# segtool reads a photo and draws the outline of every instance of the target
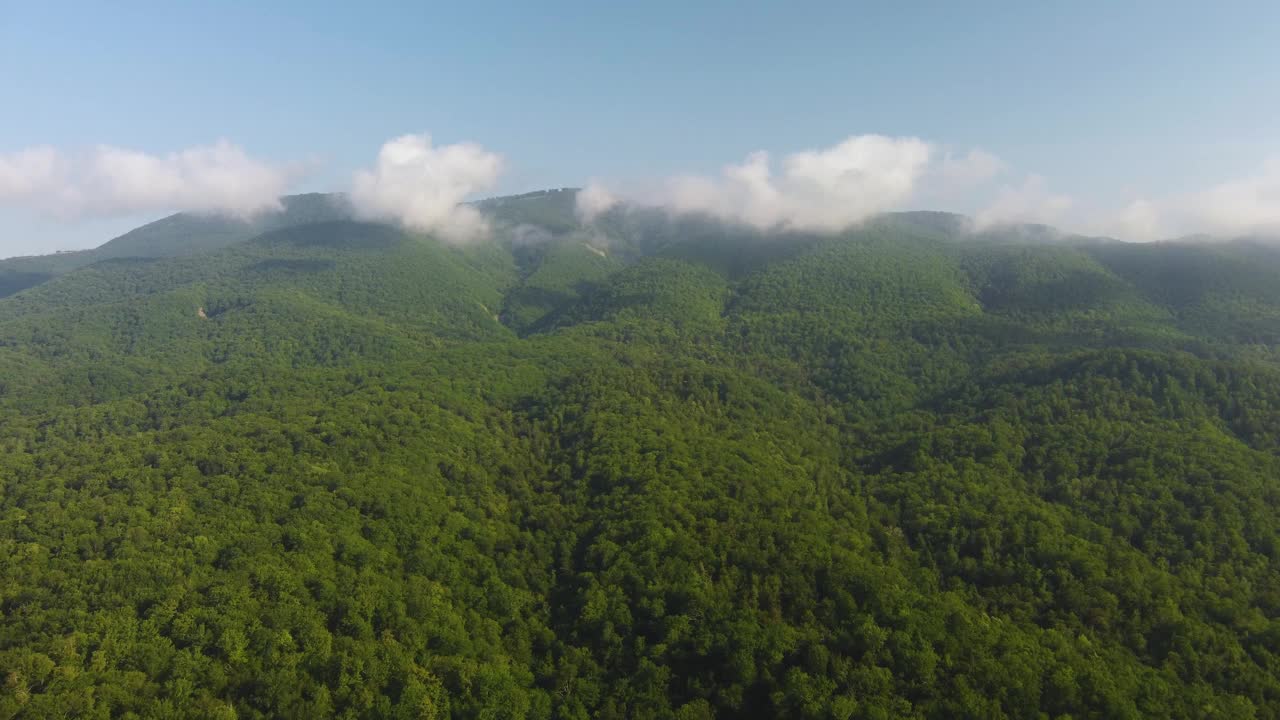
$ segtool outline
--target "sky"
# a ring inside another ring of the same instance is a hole
[[[0,256],[92,247],[144,222],[184,209],[245,215],[271,211],[276,193],[316,191],[351,192],[368,214],[446,233],[470,234],[475,222],[454,208],[459,199],[552,187],[589,186],[598,205],[628,199],[714,213],[759,224],[834,227],[886,209],[942,209],[968,213],[981,223],[1035,221],[1143,240],[1191,232],[1244,233],[1280,226],[1280,2],[719,2],[571,3],[85,2],[0,0]]]

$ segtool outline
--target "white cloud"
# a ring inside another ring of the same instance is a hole
[[[1274,232],[1280,229],[1280,157],[1266,163],[1261,170],[1247,177],[1222,183],[1201,192],[1162,203],[1165,214],[1169,215],[1180,232],[1205,232],[1217,234],[1244,234],[1256,232]]]
[[[776,157],[760,150],[712,175],[676,177],[655,183],[648,192],[624,191],[592,181],[576,197],[578,215],[586,221],[626,200],[661,206],[676,212],[702,213],[759,227],[830,231],[853,225],[874,214],[914,206],[922,209],[973,210],[976,227],[1032,221],[1136,241],[1203,233],[1222,236],[1280,232],[1280,157],[1251,172],[1195,191],[1165,196],[1140,196],[1126,204],[1087,203],[1055,189],[1040,175],[1017,175],[998,157],[982,149],[954,150],[913,137],[854,135],[833,146]],[[0,154],[0,207],[32,212],[49,220],[132,217],[181,210],[248,216],[280,207],[278,199],[299,175],[296,166],[279,166],[252,157],[236,144],[223,141],[160,155],[105,145],[75,153],[43,145]],[[460,243],[485,235],[489,227],[477,209],[463,203],[475,194],[492,189],[504,169],[502,157],[473,142],[435,146],[428,134],[397,137],[382,145],[374,167],[355,173],[349,193],[354,208],[361,216],[392,221]]]
[[[937,152],[917,183],[909,201],[914,209],[935,210],[966,211],[983,204],[983,199],[990,198],[996,190],[992,182],[1008,171],[1008,167],[1002,159],[987,151],[975,148],[961,154],[949,149]]]
[[[118,216],[133,213],[183,210],[224,213],[245,217],[280,207],[278,198],[286,191],[293,177],[289,171],[249,157],[241,148],[224,140],[209,146],[196,147],[161,156],[104,145],[85,153],[69,155],[51,147],[30,148],[6,155],[0,154],[0,204],[32,209],[44,215],[73,218]]]
[[[1009,224],[1040,223],[1071,231],[1108,235],[1126,240],[1152,240],[1190,234],[1233,236],[1248,234],[1280,234],[1280,158],[1273,159],[1256,172],[1194,192],[1160,198],[1140,198],[1113,210],[1052,187],[1047,179],[1037,174],[1017,174],[998,156],[978,148],[962,151],[947,150],[916,138],[863,135],[851,137],[833,147],[786,155],[779,164],[763,151],[750,154],[741,163],[727,166],[715,176],[684,176],[665,181],[657,191],[625,193],[593,183],[578,194],[579,216],[590,218],[622,200],[665,207],[676,212],[698,212],[763,228],[839,230],[875,214],[908,207],[972,212],[975,229]]]
[[[965,188],[983,184],[995,178],[1007,169],[1006,163],[997,156],[981,149],[973,149],[960,157],[950,152],[943,157],[934,173],[942,183],[949,187],[958,188]]]
[[[1043,177],[1028,174],[1021,184],[1003,186],[990,204],[975,215],[975,226],[980,227],[1012,223],[1038,223],[1064,225],[1066,229],[1109,236],[1128,241],[1150,241],[1194,234],[1228,237],[1255,233],[1264,234],[1280,233],[1280,159],[1273,159],[1256,172],[1244,177],[1218,183],[1201,190],[1154,198],[1137,198],[1114,211],[1098,205],[1083,206],[1069,195],[1052,191]]]
[[[780,172],[776,174],[768,152],[752,152],[742,163],[725,167],[718,176],[687,176],[674,178],[644,201],[664,206],[676,212],[705,213],[723,219],[742,222],[761,228],[784,228],[831,231],[850,226],[874,214],[897,207],[911,197],[918,181],[927,170],[932,148],[922,140],[908,137],[898,138],[875,135],[853,136],[830,148],[793,153],[782,158]],[[609,198],[605,190],[592,190],[595,198]]]
[[[555,236],[544,228],[530,224],[520,224],[510,229],[510,240],[513,246],[526,246],[543,244],[552,241]]]
[[[1154,203],[1144,200],[1136,200],[1126,206],[1112,218],[1104,218],[1093,230],[1097,233],[1131,241],[1146,241],[1158,239],[1165,236],[1167,232],[1161,218],[1161,211]]]
[[[39,199],[39,197],[59,187],[62,161],[60,154],[53,148],[46,146],[23,149],[10,155],[0,154],[0,200],[12,203],[17,201]]]
[[[579,214],[590,218],[621,199],[662,206],[678,212],[701,212],[766,228],[833,230],[846,227],[874,214],[911,205],[921,208],[972,212],[975,228],[1024,223],[1055,225],[1061,229],[1142,241],[1196,234],[1230,237],[1251,234],[1280,234],[1280,156],[1253,172],[1197,191],[1168,196],[1139,198],[1119,207],[1089,201],[1055,188],[1042,175],[1018,173],[995,154],[976,148],[960,153],[913,138],[856,135],[830,148],[793,154],[776,164],[767,152],[756,152],[714,176],[688,176],[667,180],[656,192],[624,193],[592,183],[578,195]]]
[[[1123,239],[1145,241],[1196,234],[1228,237],[1255,234],[1280,234],[1280,157],[1263,164],[1258,171],[1240,178],[1224,181],[1201,190],[1155,198],[1140,198],[1130,203],[1117,213],[1103,214],[1095,224],[1098,231]]]
[[[492,188],[502,171],[503,162],[500,156],[472,143],[462,143],[433,147],[430,134],[401,136],[385,143],[379,153],[376,168],[356,173],[350,195],[353,206],[360,215],[371,218],[395,221],[416,230],[437,233],[446,241],[462,243],[483,236],[489,228],[477,209],[461,204],[471,194]]]
[[[577,215],[583,222],[590,222],[597,217],[620,203],[619,198],[598,182],[592,181],[578,191],[575,201]]]
[[[981,228],[1014,223],[1039,223],[1052,225],[1062,220],[1065,214],[1075,203],[1070,196],[1051,191],[1043,177],[1036,175],[1027,175],[1021,184],[1003,186],[998,192],[993,202],[974,216],[975,226]]]

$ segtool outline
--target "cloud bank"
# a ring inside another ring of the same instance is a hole
[[[882,212],[905,209],[946,209],[972,213],[976,228],[1021,223],[1044,223],[1069,231],[1112,236],[1127,240],[1153,240],[1195,234],[1223,236],[1280,235],[1280,157],[1249,173],[1177,195],[1133,197],[1109,207],[1057,190],[1045,176],[1013,170],[1004,160],[980,148],[959,152],[918,138],[855,134],[829,147],[776,156],[760,150],[712,175],[683,175],[660,181],[641,192],[627,192],[593,181],[577,194],[577,213],[585,222],[622,203],[656,206],[678,213],[699,213],[764,229],[837,231]],[[247,217],[280,208],[279,200],[300,173],[250,156],[239,145],[221,141],[166,154],[155,154],[103,144],[75,154],[45,145],[0,154],[0,205],[25,209],[55,220],[76,220],[184,210]],[[483,237],[490,231],[482,214],[465,200],[494,187],[506,164],[500,155],[472,142],[434,146],[429,134],[396,137],[382,145],[374,165],[353,175],[349,191],[352,208],[362,217],[398,223],[458,244]]]
[[[470,195],[492,188],[503,170],[502,157],[474,143],[433,146],[430,134],[400,136],[382,145],[374,169],[356,172],[349,197],[358,215],[373,219],[393,221],[415,230],[434,233],[449,242],[463,243],[485,236],[489,230],[487,224],[476,208],[460,204]]]
[[[824,232],[838,231],[884,211],[904,209],[915,202],[949,198],[979,184],[988,183],[1005,171],[1005,162],[990,152],[976,149],[960,154],[938,151],[937,147],[916,137],[894,137],[879,135],[855,135],[824,149],[795,152],[775,163],[767,151],[754,152],[737,164],[728,165],[716,176],[679,176],[660,183],[658,190],[628,196],[593,182],[577,195],[577,211],[586,221],[623,201],[660,206],[676,213],[697,213],[765,229],[777,228]]]
[[[596,181],[592,181],[578,191],[575,200],[576,211],[579,219],[588,222],[596,217],[621,203],[620,198]]]
[[[1216,183],[1199,190],[1159,197],[1141,197],[1132,200],[1117,209],[1083,203],[1070,195],[1050,190],[1046,179],[1035,175],[1028,175],[1021,185],[1002,187],[994,202],[976,214],[975,219],[980,226],[1020,222],[1036,222],[1062,226],[1066,229],[1134,241],[1150,241],[1194,235],[1204,235],[1227,238],[1251,235],[1280,235],[1280,158],[1274,158],[1255,171],[1245,176]]]
[[[647,191],[626,193],[593,181],[577,194],[577,214],[586,222],[620,203],[662,207],[674,213],[700,213],[765,229],[838,231],[882,212],[909,209],[939,209],[970,213],[975,229],[1029,223],[1052,225],[1065,231],[1111,236],[1126,240],[1145,241],[1197,234],[1228,237],[1255,234],[1280,235],[1280,157],[1251,174],[1177,196],[1133,199],[1117,208],[1091,203],[1054,187],[1049,179],[1036,173],[1017,172],[999,157],[979,147],[960,153],[914,137],[854,135],[831,147],[786,155],[777,163],[768,152],[759,151],[711,176],[679,176],[662,181]]]
[[[981,149],[973,149],[962,155],[957,155],[947,151],[934,173],[945,189],[965,189],[988,182],[1005,172],[1008,168],[1005,162],[994,154]]]
[[[1050,191],[1043,176],[1029,175],[1019,185],[1006,185],[1000,188],[993,202],[975,214],[974,225],[980,229],[1004,224],[1027,223],[1038,223],[1052,225],[1062,220],[1076,202],[1071,196]]]
[[[279,197],[285,193],[295,175],[287,169],[249,157],[240,146],[221,141],[160,156],[101,144],[86,153],[70,155],[51,147],[37,147],[0,155],[0,204],[29,208],[48,216],[71,218],[106,217],[135,213],[183,210],[227,214],[244,218],[279,208]]]
[[[1272,158],[1258,170],[1247,176],[1218,183],[1200,191],[1163,198],[1136,200],[1126,207],[1119,218],[1138,239],[1152,239],[1167,235],[1206,234],[1233,236],[1280,233],[1280,158]]]
[[[676,212],[705,214],[758,227],[832,231],[852,225],[874,214],[896,207],[909,198],[930,163],[931,145],[917,138],[859,134],[826,149],[804,151],[787,155],[776,165],[765,151],[751,153],[743,162],[727,166],[716,176],[682,176],[668,180],[652,197],[636,198],[642,202],[664,206]],[[592,186],[579,195],[579,212],[587,218],[614,203],[615,194],[605,188]]]

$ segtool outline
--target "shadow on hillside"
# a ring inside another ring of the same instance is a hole
[[[280,245],[303,248],[370,249],[383,249],[396,247],[406,241],[406,235],[398,229],[385,225],[352,221],[331,221],[290,227],[265,233],[257,237],[255,242],[264,245]]]
[[[0,298],[7,297],[34,286],[41,284],[55,276],[48,273],[2,272],[0,276]]]

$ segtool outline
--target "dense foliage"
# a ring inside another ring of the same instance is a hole
[[[1016,233],[971,236],[953,215],[887,216],[833,238],[775,234],[620,210],[585,228],[572,215],[572,192],[555,191],[480,204],[495,222],[495,240],[457,249],[391,228],[303,213],[244,240],[149,231],[124,255],[14,279],[0,305],[0,717],[695,718],[1280,718],[1280,252],[1259,244],[1135,246]]]

